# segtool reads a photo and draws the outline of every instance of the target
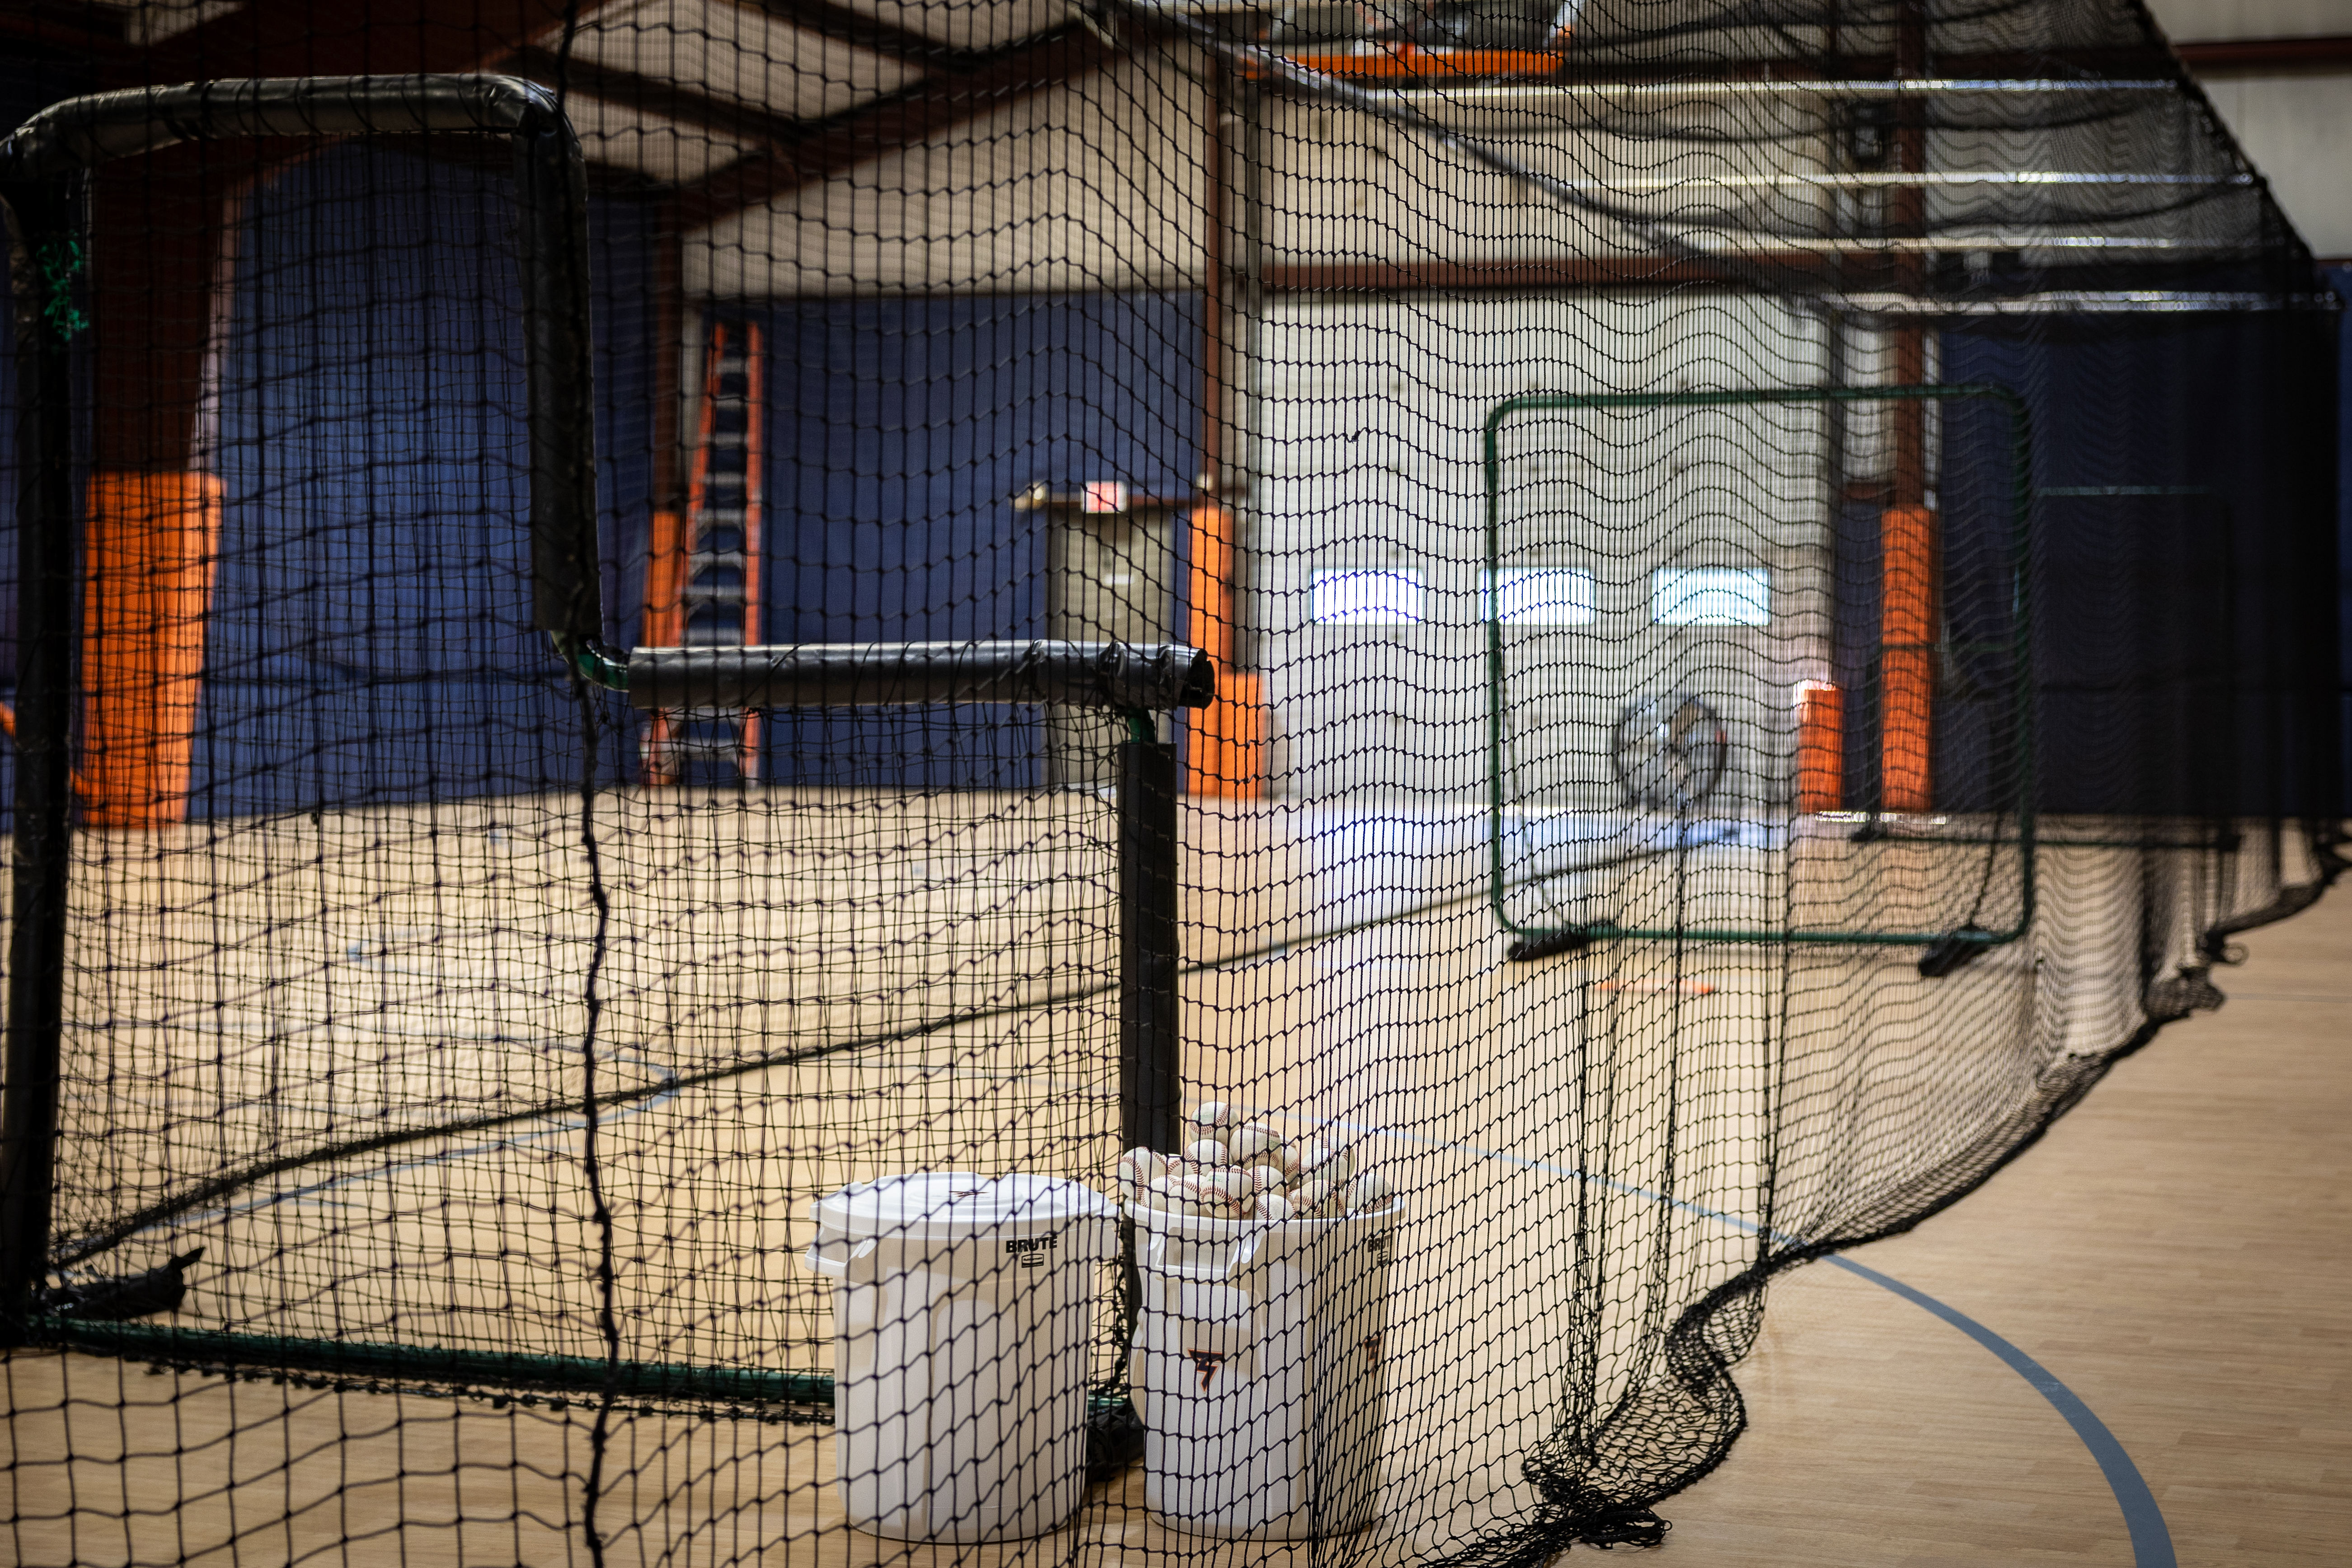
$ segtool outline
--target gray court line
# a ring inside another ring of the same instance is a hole
[[[1838,1254],[1829,1254],[1823,1260],[1867,1279],[1941,1319],[1976,1341],[2025,1379],[2064,1418],[2097,1462],[2124,1516],[2133,1546],[2135,1568],[2177,1568],[2176,1553],[2158,1504],[2121,1443],[2079,1396],[2019,1347],[1954,1308],[1903,1282]]]
[[[1934,1314],[1972,1338],[2018,1373],[2060,1413],[2096,1460],[2124,1517],[2134,1552],[2134,1568],[2178,1568],[2175,1552],[2158,1503],[2119,1441],[2080,1397],[2017,1346],[1956,1309],[1887,1275],[1832,1252],[1822,1259],[1869,1280]],[[1575,1181],[1595,1181],[1612,1189],[1724,1223],[1753,1236],[1759,1229],[1753,1222],[1608,1177],[1599,1177],[1544,1162],[1460,1142],[1447,1142],[1345,1119],[1310,1117],[1291,1112],[1250,1110],[1249,1113],[1386,1137],[1431,1148],[1468,1154]],[[1803,1238],[1775,1233],[1775,1240],[1800,1245]]]

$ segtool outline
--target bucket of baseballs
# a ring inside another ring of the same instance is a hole
[[[1146,1428],[1146,1505],[1166,1524],[1213,1536],[1301,1540],[1342,1534],[1367,1526],[1378,1514],[1390,1248],[1402,1205],[1384,1176],[1361,1167],[1359,1150],[1323,1134],[1292,1139],[1213,1102],[1195,1112],[1179,1153],[1131,1149],[1120,1162],[1119,1183],[1134,1228],[1142,1291],[1129,1373]]]
[[[1291,1138],[1264,1121],[1242,1118],[1222,1101],[1203,1104],[1187,1120],[1185,1145],[1174,1155],[1143,1148],[1130,1149],[1120,1159],[1118,1174],[1120,1199],[1131,1208],[1175,1217],[1266,1224],[1302,1220],[1333,1220],[1387,1212],[1396,1203],[1393,1186],[1381,1173],[1362,1167],[1357,1146],[1328,1131]]]

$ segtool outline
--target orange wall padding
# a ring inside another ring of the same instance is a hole
[[[653,513],[644,592],[640,642],[646,647],[677,647],[684,641],[684,605],[686,545],[684,515],[676,510],[657,510]],[[672,715],[657,710],[649,716],[645,733],[641,736],[642,782],[654,787],[674,783],[675,768],[670,753]]]
[[[199,472],[101,472],[93,475],[89,486],[82,637],[82,761],[78,777],[84,824],[95,828],[145,828],[177,823],[185,818],[194,734],[201,695],[205,623],[223,491],[217,477]]]
[[[1233,602],[1234,521],[1229,508],[1205,504],[1190,511],[1189,641],[1214,660],[1218,672],[1218,694],[1208,709],[1189,710],[1185,788],[1191,795],[1253,800],[1264,795],[1266,715],[1259,676],[1235,672]]]
[[[683,595],[686,545],[682,513],[674,510],[656,510],[652,516],[644,592],[640,639],[646,646],[674,647],[683,643]]]
[[[1208,655],[1222,671],[1233,662],[1232,584],[1234,559],[1234,520],[1228,508],[1205,504],[1190,511],[1189,641]]]
[[[1843,809],[1843,741],[1844,710],[1843,692],[1833,684],[1808,680],[1798,691],[1796,755],[1797,811],[1803,815]]]
[[[1935,682],[1937,574],[1936,514],[1925,506],[1896,506],[1882,512],[1882,616],[1880,664],[1881,808],[1892,812],[1925,812],[1932,809],[1932,708]]]
[[[1220,667],[1217,696],[1207,709],[1188,710],[1186,790],[1192,795],[1228,799],[1258,799],[1265,794],[1266,710],[1260,676]]]

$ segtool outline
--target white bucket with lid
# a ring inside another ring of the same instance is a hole
[[[1230,1221],[1132,1205],[1143,1297],[1130,1362],[1130,1380],[1145,1426],[1146,1505],[1167,1524],[1215,1536],[1306,1539],[1346,1533],[1373,1521],[1379,1498],[1389,1257],[1400,1205],[1331,1220]]]
[[[1057,1528],[1084,1499],[1088,1347],[1100,1293],[1100,1264],[1118,1256],[1115,1204],[1082,1184],[1043,1176],[924,1173],[855,1184],[812,1205],[819,1233],[804,1261],[835,1282],[835,1402],[838,1492],[851,1525],[896,1539],[963,1541],[1038,1535]]]

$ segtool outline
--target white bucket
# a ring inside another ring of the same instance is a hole
[[[1180,1530],[1217,1536],[1307,1540],[1360,1530],[1375,1517],[1380,1486],[1388,1264],[1398,1205],[1378,1213],[1333,1220],[1226,1221],[1132,1206],[1144,1298],[1130,1355],[1130,1377],[1145,1427],[1146,1501],[1151,1511]]]
[[[1103,1262],[1118,1256],[1115,1204],[1077,1183],[1019,1173],[996,1179],[948,1172],[911,1174],[854,1184],[812,1205],[819,1237],[804,1257],[809,1268],[835,1280],[835,1404],[838,1491],[850,1524],[894,1539],[964,1541],[1040,1535],[1059,1527],[1084,1499],[1088,1355]]]

